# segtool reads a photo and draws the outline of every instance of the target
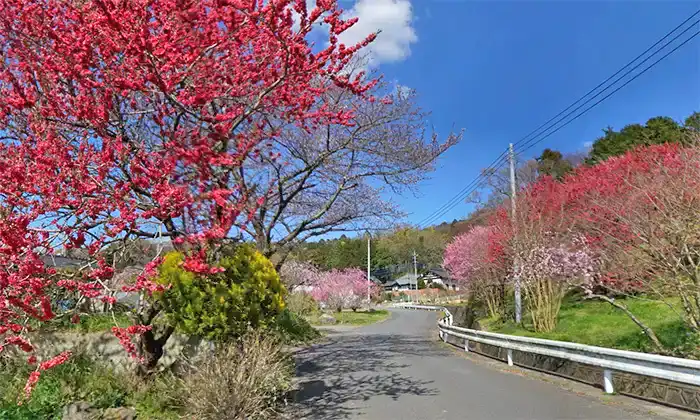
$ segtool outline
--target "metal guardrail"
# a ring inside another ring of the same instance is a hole
[[[604,373],[603,378],[603,387],[606,393],[613,393],[613,372],[624,372],[698,386],[700,386],[700,361],[659,355],[606,348],[567,342],[509,335],[481,331],[458,327],[452,325],[452,316],[446,308],[440,307],[429,307],[445,310],[446,317],[438,322],[440,338],[447,343],[447,335],[464,339],[464,350],[469,353],[469,342],[471,341],[507,349],[507,361],[509,365],[513,366],[513,350],[553,357],[602,368]],[[401,305],[408,309],[425,309],[429,308],[421,305]]]

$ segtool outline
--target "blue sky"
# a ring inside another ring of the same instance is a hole
[[[394,197],[410,215],[407,222],[418,223],[446,202],[493,161],[509,143],[516,141],[544,122],[613,73],[698,9],[700,1],[589,1],[585,2],[378,0],[359,0],[343,4],[361,17],[368,16],[365,26],[382,26],[381,43],[375,50],[376,61],[385,77],[419,91],[421,106],[432,112],[431,122],[438,133],[446,135],[452,127],[466,129],[464,140],[442,157],[431,179],[421,184],[418,196]],[[617,128],[658,115],[666,115],[680,120],[700,108],[700,38],[699,36],[644,75],[570,125],[529,151],[528,156],[534,156],[545,147],[571,152],[584,149],[584,143],[595,140],[606,125]],[[443,216],[441,221],[465,217],[474,207],[462,203]]]

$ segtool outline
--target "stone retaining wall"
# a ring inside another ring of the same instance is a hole
[[[133,361],[125,351],[117,339],[111,332],[95,333],[57,332],[53,333],[44,333],[30,337],[37,348],[37,356],[44,358],[51,357],[64,351],[70,351],[74,353],[83,352],[118,369],[133,366]],[[159,361],[160,368],[168,368],[172,366],[178,361],[186,357],[191,358],[195,357],[203,351],[209,344],[193,337],[173,335],[166,344],[163,357]]]

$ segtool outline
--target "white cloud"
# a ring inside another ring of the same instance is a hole
[[[584,148],[586,149],[590,149],[592,147],[593,143],[592,141],[587,141],[583,143]]]
[[[409,87],[396,82],[395,85],[395,91],[394,93],[404,98],[409,96],[415,92],[415,89]]]
[[[419,40],[413,27],[413,10],[410,0],[357,0],[353,8],[347,11],[345,18],[358,17],[359,21],[352,27],[340,35],[340,41],[348,45],[353,45],[361,41],[372,32],[381,31],[376,40],[369,45],[366,50],[369,55],[369,65],[376,66],[382,63],[402,61],[411,54],[410,46]]]

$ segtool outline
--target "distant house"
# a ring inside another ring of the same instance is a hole
[[[45,266],[54,268],[58,269],[79,268],[88,263],[83,260],[64,256],[52,255],[44,255],[40,257]]]
[[[431,284],[439,284],[443,286],[446,290],[452,290],[459,291],[459,285],[455,279],[451,277],[448,271],[443,268],[431,268],[428,272],[421,276],[421,277],[429,288]]]
[[[386,291],[417,290],[417,280],[414,275],[409,273],[402,276],[392,281],[390,281],[384,284],[384,287]]]

